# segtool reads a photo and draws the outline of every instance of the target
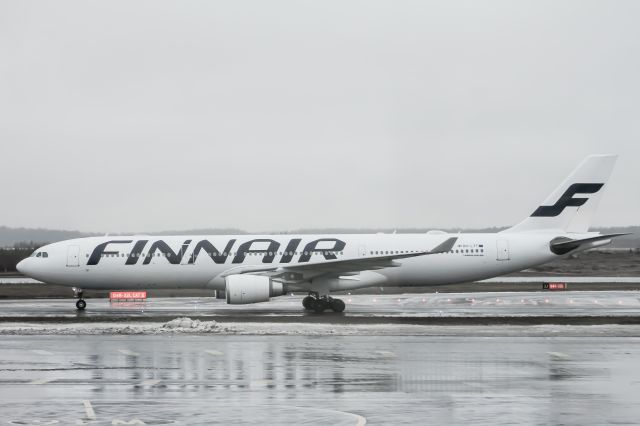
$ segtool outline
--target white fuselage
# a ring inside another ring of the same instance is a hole
[[[423,234],[269,235],[209,236],[173,236],[161,237],[139,236],[94,237],[65,241],[42,247],[18,265],[18,269],[28,276],[50,283],[86,289],[120,289],[195,288],[225,290],[227,302],[233,304],[258,303],[291,291],[308,291],[310,295],[303,300],[304,308],[321,312],[328,306],[336,312],[344,311],[344,303],[329,296],[331,292],[376,286],[431,286],[474,281],[506,274],[548,262],[562,256],[606,244],[622,234],[603,235],[587,232],[606,183],[615,163],[616,155],[590,155],[530,215],[514,226],[499,233],[450,234],[434,231]],[[83,310],[86,302],[79,300],[76,306]]]
[[[423,234],[268,235],[208,236],[117,236],[81,238],[47,245],[36,251],[44,254],[25,259],[18,267],[26,275],[48,283],[90,289],[139,289],[182,288],[225,289],[224,274],[229,274],[230,270],[250,266],[288,266],[354,259],[371,256],[428,251],[449,237],[458,237],[451,251],[396,260],[394,266],[342,276],[332,282],[330,291],[376,286],[425,286],[474,281],[506,274],[550,261],[559,257],[550,251],[548,243],[560,233],[500,233],[448,234],[436,232]],[[308,282],[285,285],[287,291],[313,289],[313,279]]]

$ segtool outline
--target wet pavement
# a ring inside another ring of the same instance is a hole
[[[637,402],[640,391],[640,338],[619,336],[620,328],[613,328],[599,337],[574,332],[569,336],[561,331],[544,336],[528,336],[525,326],[520,336],[479,335],[474,331],[446,335],[446,326],[439,336],[227,336],[215,335],[107,336],[0,336],[0,424],[28,425],[73,424],[117,425],[132,424],[329,424],[333,425],[470,424],[638,424],[640,406]]]
[[[135,424],[317,424],[346,425],[383,424],[638,424],[640,384],[640,325],[615,325],[611,319],[640,316],[640,292],[515,292],[511,293],[400,295],[348,295],[346,313],[318,315],[302,311],[299,296],[286,296],[256,305],[228,305],[214,298],[172,298],[112,303],[104,299],[88,299],[88,311],[77,313],[73,300],[0,300],[0,423],[17,425],[74,424],[116,425]],[[517,319],[552,318],[544,326],[483,326],[476,319],[503,318]],[[602,325],[566,326],[561,320],[585,317],[602,319]],[[441,326],[428,322],[438,318],[460,319],[474,325]]]
[[[221,321],[331,322],[349,323],[438,318],[480,318],[505,317],[518,318],[541,317],[631,317],[640,318],[640,291],[586,291],[540,292],[463,293],[380,295],[352,295],[340,296],[346,303],[345,313],[337,315],[330,312],[320,315],[304,311],[301,305],[302,296],[286,296],[275,298],[268,302],[246,305],[227,305],[224,300],[207,297],[173,298],[153,298],[143,302],[110,302],[106,299],[87,299],[87,310],[77,312],[74,299],[0,300],[0,321],[75,321],[80,322],[103,321],[167,321],[178,316]]]

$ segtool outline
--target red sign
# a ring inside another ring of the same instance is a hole
[[[543,289],[548,290],[565,290],[568,288],[567,283],[558,282],[554,282],[552,283],[544,283],[543,285]]]
[[[124,300],[147,299],[147,291],[112,291],[109,295],[109,300]]]

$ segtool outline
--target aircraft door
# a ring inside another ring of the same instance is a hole
[[[510,260],[510,256],[509,245],[508,240],[506,240],[500,239],[496,241],[497,247],[497,260],[500,261],[505,261]]]
[[[365,246],[359,246],[359,250],[358,251],[359,257],[366,257],[367,253],[366,248]]]
[[[67,267],[78,267],[79,265],[79,246],[75,245],[72,245],[68,247],[67,258]]]

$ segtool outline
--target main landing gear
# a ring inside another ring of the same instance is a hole
[[[84,299],[83,298],[83,293],[82,289],[80,289],[74,288],[74,293],[76,298],[78,298],[77,302],[76,303],[76,308],[81,311],[85,309],[86,307],[86,303]]]
[[[320,297],[316,294],[312,295],[311,293],[303,299],[302,303],[305,309],[319,313],[323,313],[325,310],[330,309],[337,313],[342,313],[345,309],[345,303],[341,299],[333,298],[326,296]]]

